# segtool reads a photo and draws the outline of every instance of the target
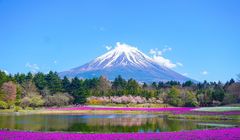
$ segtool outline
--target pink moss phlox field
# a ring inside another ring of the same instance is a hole
[[[195,108],[185,107],[175,107],[159,108],[143,108],[127,107],[70,107],[68,108],[49,108],[49,110],[61,110],[66,111],[83,110],[102,110],[117,111],[115,110],[124,111],[142,111],[159,112],[171,112],[177,114],[181,114],[189,112],[193,109]]]
[[[173,132],[148,133],[126,133],[104,134],[86,134],[74,133],[52,132],[32,132],[12,131],[6,131],[4,130],[0,131],[0,140],[150,140],[148,139],[155,140],[239,140],[240,138],[240,128],[225,128],[227,129],[205,130],[195,130],[191,131]]]

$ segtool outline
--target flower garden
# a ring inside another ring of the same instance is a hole
[[[227,129],[205,130],[195,130],[191,131],[173,132],[150,133],[123,133],[117,134],[119,133],[113,134],[88,134],[70,133],[52,132],[54,133],[44,132],[32,132],[10,131],[0,131],[0,140],[150,140],[148,139],[155,140],[239,140],[240,138],[240,128],[225,128]]]

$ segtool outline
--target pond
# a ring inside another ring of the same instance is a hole
[[[0,128],[4,128],[20,130],[41,131],[63,131],[70,132],[93,133],[111,133],[134,132],[152,132],[175,131],[187,130],[204,129],[224,127],[230,127],[239,126],[239,124],[235,122],[227,122],[223,121],[219,122],[204,122],[198,121],[182,120],[170,119],[166,117],[162,116],[148,114],[136,115],[122,114],[100,115],[91,115],[93,114],[85,115],[75,115],[71,114],[65,115],[0,115]]]

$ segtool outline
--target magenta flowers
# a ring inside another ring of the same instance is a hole
[[[191,131],[173,132],[148,133],[135,133],[103,134],[87,134],[73,133],[49,132],[31,132],[11,131],[3,131],[5,130],[0,131],[0,140],[150,140],[148,139],[155,140],[197,140],[230,140],[239,140],[240,138],[240,128],[225,128],[227,129],[205,130],[195,130]]]

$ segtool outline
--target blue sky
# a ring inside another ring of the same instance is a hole
[[[150,49],[162,51],[161,56],[169,60],[172,64],[176,64],[173,70],[197,80],[201,81],[205,80],[212,81],[225,81],[231,78],[236,78],[236,74],[240,73],[240,7],[240,1],[236,0],[175,0],[117,0],[80,0],[0,0],[0,69],[5,70],[11,73],[34,71],[48,72],[49,70],[60,71],[66,70],[83,64],[106,52],[106,46],[113,46],[118,42],[129,44],[138,48],[143,52],[149,55]]]

